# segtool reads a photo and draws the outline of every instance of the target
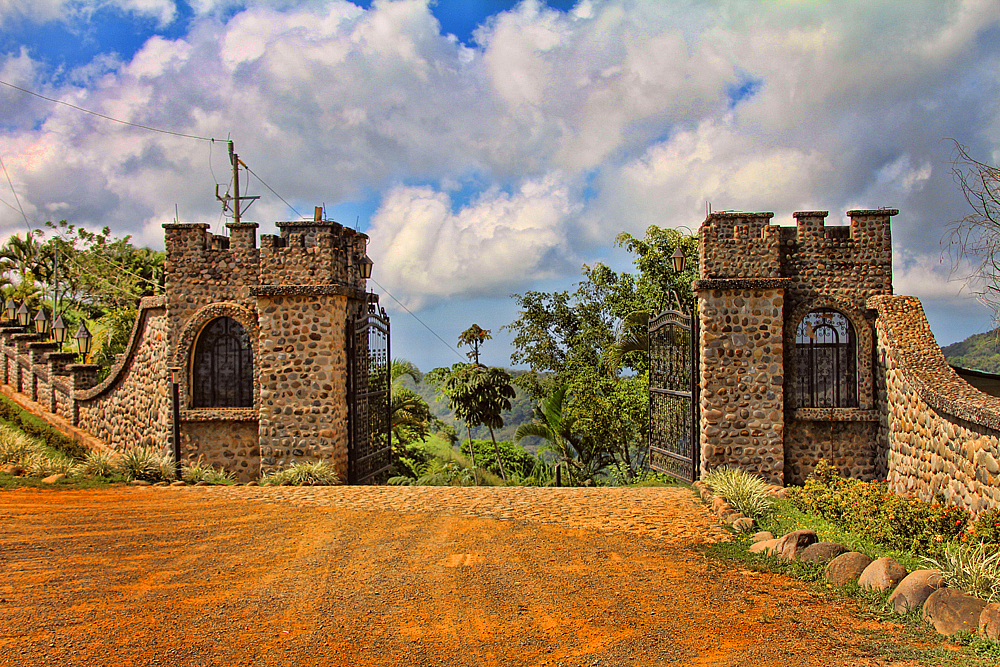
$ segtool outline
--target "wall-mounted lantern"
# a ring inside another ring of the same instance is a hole
[[[373,261],[365,254],[359,261],[359,271],[361,279],[367,280],[371,278],[372,273]]]
[[[91,349],[92,340],[92,336],[82,320],[80,326],[75,335],[79,352],[83,356],[85,361]]]
[[[673,263],[674,269],[678,274],[684,271],[686,260],[686,256],[679,245],[670,257]]]

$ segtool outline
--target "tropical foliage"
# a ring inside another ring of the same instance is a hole
[[[645,457],[648,427],[648,339],[645,333],[650,314],[680,302],[688,306],[692,303],[690,284],[696,277],[697,238],[651,225],[642,239],[623,232],[615,241],[633,254],[637,273],[617,272],[602,264],[582,267],[583,278],[574,291],[548,293],[533,291],[514,296],[520,311],[518,319],[504,327],[514,333],[512,363],[528,365],[533,372],[518,376],[514,381],[542,404],[538,408],[544,415],[547,402],[559,393],[560,409],[566,419],[572,418],[578,441],[586,452],[585,475],[574,466],[576,477],[626,484],[636,482],[646,474]],[[687,256],[687,269],[676,274],[670,257],[678,248]]]

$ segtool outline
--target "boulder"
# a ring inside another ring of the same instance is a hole
[[[774,535],[769,531],[761,531],[756,533],[751,536],[751,541],[754,543],[762,541],[771,540],[775,539]]]
[[[988,638],[993,641],[1000,641],[1000,604],[996,603],[990,603],[985,606],[980,615],[979,622],[979,631]]]
[[[150,482],[144,480],[140,480],[136,479],[129,482],[129,486],[144,487],[151,486]]]
[[[732,522],[732,528],[738,532],[746,532],[752,528],[754,524],[753,520],[748,517],[742,516],[733,521]]]
[[[889,557],[884,557],[871,562],[860,575],[858,583],[862,589],[872,589],[882,591],[891,590],[908,575],[905,567]]]
[[[980,617],[987,604],[984,600],[965,594],[955,589],[945,588],[939,588],[930,594],[924,604],[922,615],[924,621],[932,624],[939,633],[945,635],[953,635],[960,631],[974,633],[980,627]]]
[[[187,486],[187,483],[182,480],[177,480],[175,481],[170,483],[170,486],[177,487],[183,486]]]
[[[772,539],[768,540],[760,541],[753,544],[748,548],[751,553],[762,553],[766,555],[773,555],[775,552],[775,548],[779,541],[776,539]]]
[[[827,580],[836,585],[842,586],[859,577],[873,560],[861,552],[848,552],[836,557],[828,564],[826,574]]]
[[[888,600],[889,603],[897,613],[903,614],[921,607],[932,592],[941,587],[943,583],[941,573],[935,569],[924,569],[915,571],[909,574],[898,584]]]
[[[787,560],[791,560],[795,559],[799,552],[812,544],[816,543],[818,538],[815,532],[811,530],[798,530],[787,534],[779,539],[774,550],[776,554]]]
[[[840,555],[849,551],[846,547],[836,542],[817,542],[806,547],[799,555],[799,560],[803,562],[824,565]]]
[[[58,482],[61,480],[66,478],[66,474],[58,473],[47,476],[40,481],[47,484],[53,484]]]
[[[20,476],[23,472],[22,468],[18,465],[14,463],[9,463],[0,468],[0,472],[10,475],[15,476]]]

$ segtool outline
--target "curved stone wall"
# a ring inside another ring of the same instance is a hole
[[[983,393],[958,376],[947,363],[933,336],[920,303],[915,297],[882,295],[868,299],[868,307],[877,310],[880,440],[885,450],[881,466],[893,491],[931,501],[937,496],[977,512],[1000,504],[1000,398]]]
[[[170,435],[170,407],[167,339],[169,331],[165,297],[148,297],[141,300],[129,344],[103,383],[89,389],[74,391],[77,425],[118,450],[134,445],[152,445],[165,452],[169,451]]]

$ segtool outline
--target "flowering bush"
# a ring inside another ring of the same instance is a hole
[[[974,523],[970,537],[975,541],[984,542],[990,544],[1000,544],[1000,508],[994,508],[987,511],[980,513]]]
[[[920,553],[939,553],[945,543],[951,542],[963,534],[968,525],[969,513],[965,509],[936,502],[932,504],[910,497],[898,496],[890,492],[884,480],[866,481],[843,478],[826,460],[820,460],[803,487],[789,490],[787,497],[800,510],[820,515],[847,530],[892,548]]]

